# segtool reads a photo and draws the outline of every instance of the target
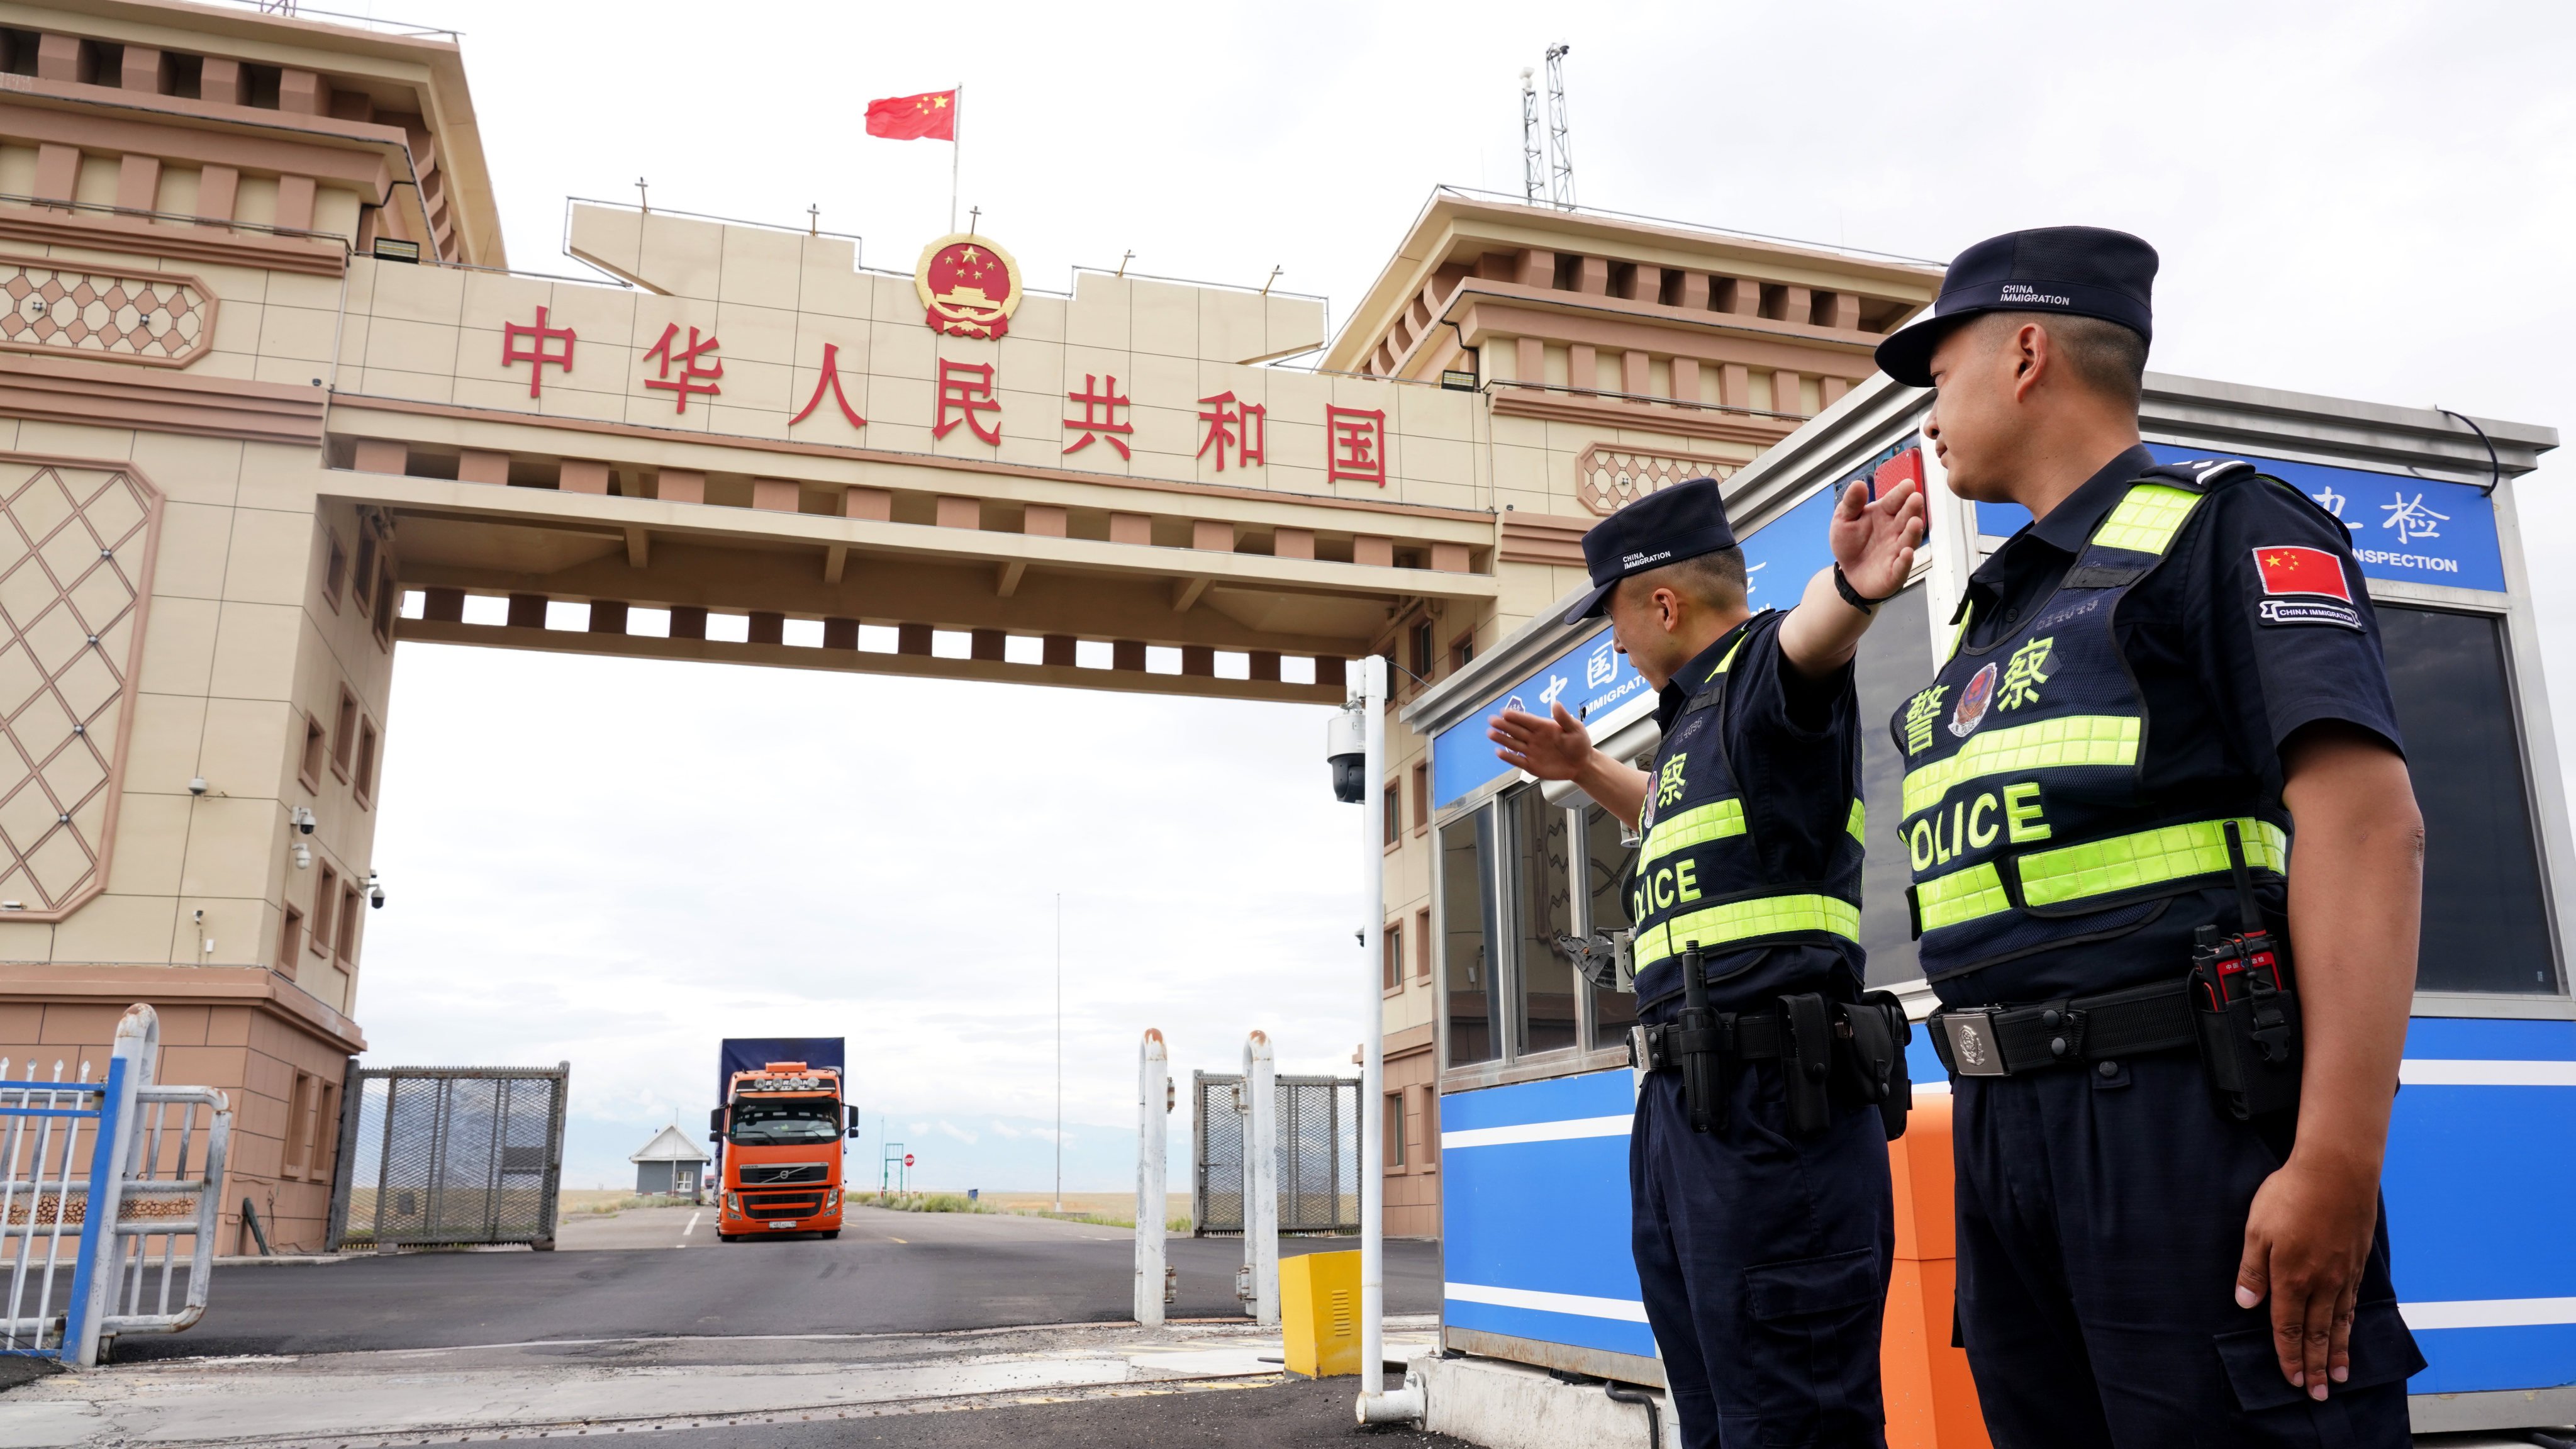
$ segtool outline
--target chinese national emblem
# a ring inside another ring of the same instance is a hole
[[[986,239],[969,234],[945,237],[925,247],[916,270],[916,289],[926,309],[925,324],[942,334],[983,339],[1002,338],[1022,296],[1019,267],[1007,252]]]

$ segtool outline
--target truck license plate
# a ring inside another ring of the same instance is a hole
[[[769,1222],[767,1226],[773,1230],[787,1230],[794,1229],[797,1225],[796,1220],[778,1220]]]

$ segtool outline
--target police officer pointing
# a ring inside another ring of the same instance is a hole
[[[1715,481],[1700,478],[1638,500],[1595,527],[1583,539],[1593,589],[1564,617],[1569,624],[1607,612],[1617,645],[1660,692],[1661,748],[1650,773],[1608,759],[1560,703],[1546,719],[1512,709],[1490,723],[1502,759],[1543,779],[1570,780],[1644,836],[1627,890],[1641,1020],[1631,1045],[1645,1068],[1631,1136],[1632,1249],[1686,1445],[1881,1445],[1878,1343],[1893,1241],[1885,1140],[1902,1127],[1904,1014],[1884,992],[1865,999],[1858,931],[1863,826],[1852,658],[1875,604],[1904,585],[1923,529],[1922,501],[1909,483],[1872,502],[1858,483],[1840,499],[1829,530],[1836,567],[1817,574],[1792,612],[1749,611],[1744,567]]]
[[[2069,226],[2014,233],[1971,246],[1950,267],[1934,315],[1888,338],[1877,359],[1896,380],[1939,390],[1925,429],[1961,498],[2025,507],[2034,518],[1973,573],[1946,661],[1891,719],[1921,961],[1943,1005],[1930,1026],[1954,1082],[1959,1328],[1998,1449],[2065,1446],[2408,1445],[2406,1379],[2423,1365],[2394,1301],[2378,1182],[2414,979],[2423,841],[2367,592],[2341,523],[2289,486],[2221,457],[2162,464],[2140,441],[2138,414],[2157,255],[2138,237]]]

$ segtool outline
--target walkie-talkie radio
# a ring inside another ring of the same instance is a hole
[[[2296,1107],[2302,1062],[2300,1020],[2296,994],[2286,973],[2287,949],[2268,932],[2254,894],[2237,821],[2223,825],[2238,908],[2237,931],[2224,935],[2214,923],[2197,927],[2187,987],[2204,1061],[2214,1091],[2233,1116],[2245,1120]]]

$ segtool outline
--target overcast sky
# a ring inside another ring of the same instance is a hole
[[[1519,191],[1518,70],[1563,40],[1579,194],[1589,205],[1942,260],[1984,234],[2079,221],[2133,229],[2159,246],[2157,370],[2556,425],[2567,417],[2576,115],[2569,8],[2528,3],[2039,5],[1089,5],[555,4],[341,0],[337,7],[459,29],[515,265],[558,272],[565,196],[632,200],[639,175],[664,207],[861,233],[865,263],[903,271],[948,221],[951,148],[865,138],[865,101],[964,82],[963,203],[1050,289],[1082,264],[1255,286],[1282,265],[1281,287],[1328,296],[1337,326],[1437,183]],[[1066,1118],[1109,1128],[1078,1139],[1084,1186],[1117,1187],[1137,1031],[1162,1025],[1181,1069],[1230,1065],[1249,1026],[1272,1030],[1291,1069],[1344,1069],[1359,1030],[1355,810],[1331,804],[1317,757],[1323,711],[665,663],[579,660],[408,644],[399,653],[379,855],[392,903],[372,920],[359,1012],[380,1061],[574,1061],[574,1183],[624,1177],[623,1155],[673,1115],[702,1129],[716,1035],[807,1031],[851,1037],[860,1096],[910,1135],[956,1145],[921,1170],[935,1184],[1041,1187],[1052,1090],[1053,897],[1065,895]],[[2576,678],[2565,638],[2576,582],[2556,561],[2576,518],[2559,463],[2519,489],[2556,678]]]

